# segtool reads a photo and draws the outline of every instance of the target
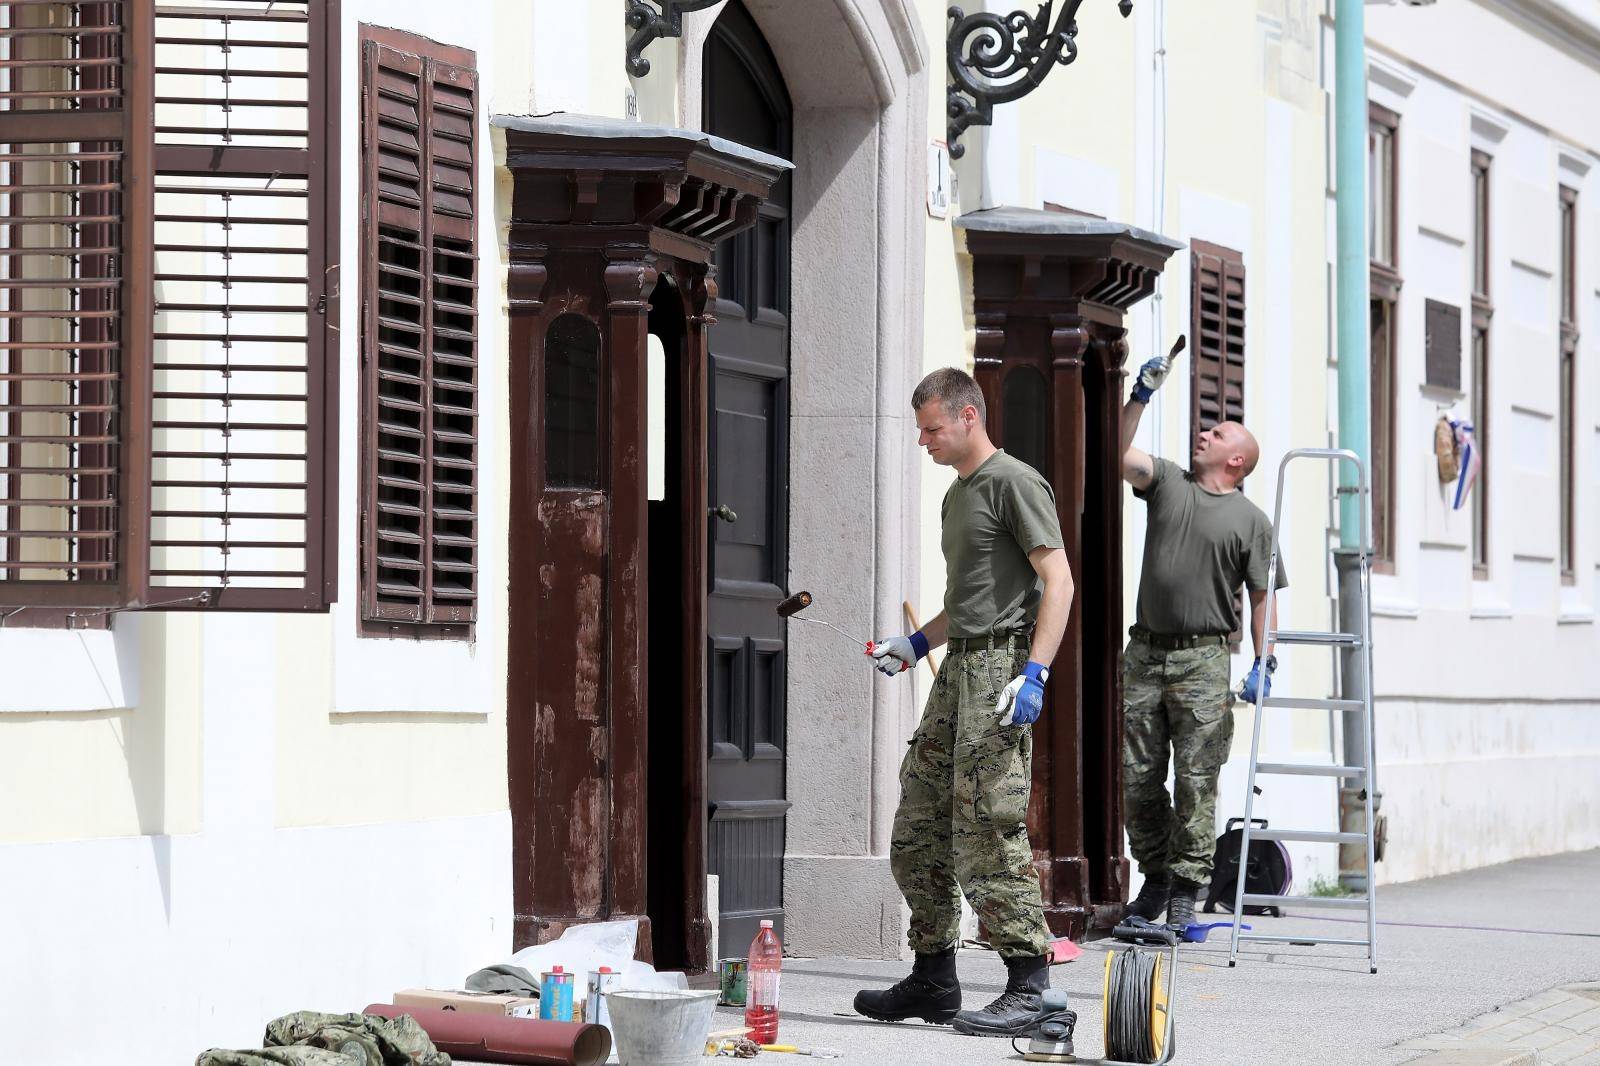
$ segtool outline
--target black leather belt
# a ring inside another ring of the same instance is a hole
[[[1018,645],[1027,647],[1031,639],[1031,631],[1012,631],[1010,632],[977,637],[950,637],[947,642],[947,647],[950,652],[957,653],[996,649],[1005,649]]]
[[[1156,634],[1134,626],[1130,631],[1130,636],[1160,650],[1174,651],[1214,645],[1225,645],[1229,642],[1226,634],[1172,635]]]

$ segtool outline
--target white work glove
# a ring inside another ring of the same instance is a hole
[[[874,666],[887,676],[893,676],[905,669],[913,667],[921,657],[927,653],[928,643],[920,632],[906,636],[895,636],[874,641],[868,647],[868,654],[875,658]]]

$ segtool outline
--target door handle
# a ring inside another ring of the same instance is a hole
[[[725,504],[721,504],[711,510],[710,513],[719,519],[730,524],[735,523],[738,519],[737,513]]]

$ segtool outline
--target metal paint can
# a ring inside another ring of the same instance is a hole
[[[621,975],[607,967],[602,967],[598,970],[589,972],[583,1020],[588,1023],[600,1025],[609,1029],[609,1010],[605,998],[608,993],[618,986]]]
[[[565,972],[558,966],[541,975],[539,1016],[541,1020],[564,1021],[573,1021],[573,975]]]
[[[727,958],[719,962],[720,990],[719,1004],[742,1007],[746,1005],[748,986],[748,960],[744,958]]]

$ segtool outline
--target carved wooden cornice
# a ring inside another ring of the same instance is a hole
[[[1015,312],[1026,307],[1045,314],[1067,311],[1090,314],[1097,308],[1117,316],[1151,293],[1168,258],[1184,244],[1126,224],[1039,210],[1006,207],[967,213],[956,220],[973,260],[974,307],[980,311],[1002,305]]]
[[[791,165],[786,161],[704,133],[605,119],[565,115],[540,118],[496,117],[492,123],[506,132],[506,163],[513,176],[512,226],[514,232],[561,230],[564,244],[594,236],[597,244],[614,240],[618,231],[649,231],[636,238],[657,251],[704,264],[716,243],[754,225],[760,204]]]

